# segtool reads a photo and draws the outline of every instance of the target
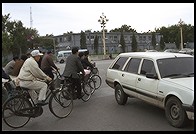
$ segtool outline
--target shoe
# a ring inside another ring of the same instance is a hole
[[[78,96],[78,99],[80,99],[86,94],[82,92],[80,96]]]
[[[38,101],[37,105],[39,106],[43,106],[48,104],[49,103],[42,100],[40,101]]]

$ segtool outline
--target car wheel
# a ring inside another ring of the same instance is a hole
[[[125,94],[122,88],[118,83],[115,87],[115,98],[118,104],[123,105],[125,105],[127,101],[128,96],[127,96],[126,92]]]
[[[184,126],[187,122],[188,120],[187,115],[185,111],[182,107],[182,102],[181,104],[180,100],[175,97],[171,97],[171,99],[170,97],[166,103],[165,112],[165,114],[167,119],[169,123],[170,124],[175,127],[180,128]]]

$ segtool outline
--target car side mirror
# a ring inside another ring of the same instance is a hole
[[[158,79],[158,76],[156,74],[150,73],[146,73],[146,77],[149,78],[154,79]]]

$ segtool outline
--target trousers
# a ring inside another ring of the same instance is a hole
[[[38,98],[39,102],[41,100],[45,100],[46,98],[47,86],[48,86],[45,82],[33,80],[34,81],[26,81],[20,80],[20,86],[23,87],[28,88],[29,90],[29,92],[33,100],[37,99],[36,98],[35,91],[38,92]]]

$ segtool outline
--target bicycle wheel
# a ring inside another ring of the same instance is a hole
[[[85,102],[87,102],[91,97],[93,88],[91,88],[91,87],[87,82],[86,84],[82,83],[81,88],[82,86],[82,90],[84,93],[83,97],[81,99]]]
[[[96,91],[99,87],[100,87],[102,83],[102,79],[101,78],[99,75],[95,74],[96,75],[92,75],[89,79],[89,84],[93,89],[94,87]],[[93,91],[93,93],[94,93],[94,92]]]
[[[60,89],[56,91],[51,95],[51,96],[49,100],[49,108],[52,114],[57,117],[60,118],[64,118],[68,116],[72,111],[73,107],[73,99],[71,94],[65,89],[61,90]]]
[[[20,95],[10,98],[4,103],[2,111],[2,117],[4,122],[9,126],[13,128],[18,128],[22,127],[28,123],[31,117],[29,116],[28,115],[30,111],[28,110],[23,110],[26,109],[30,109],[32,106],[30,102],[29,101],[29,100],[23,98]],[[26,115],[26,116],[23,115],[27,114]]]

